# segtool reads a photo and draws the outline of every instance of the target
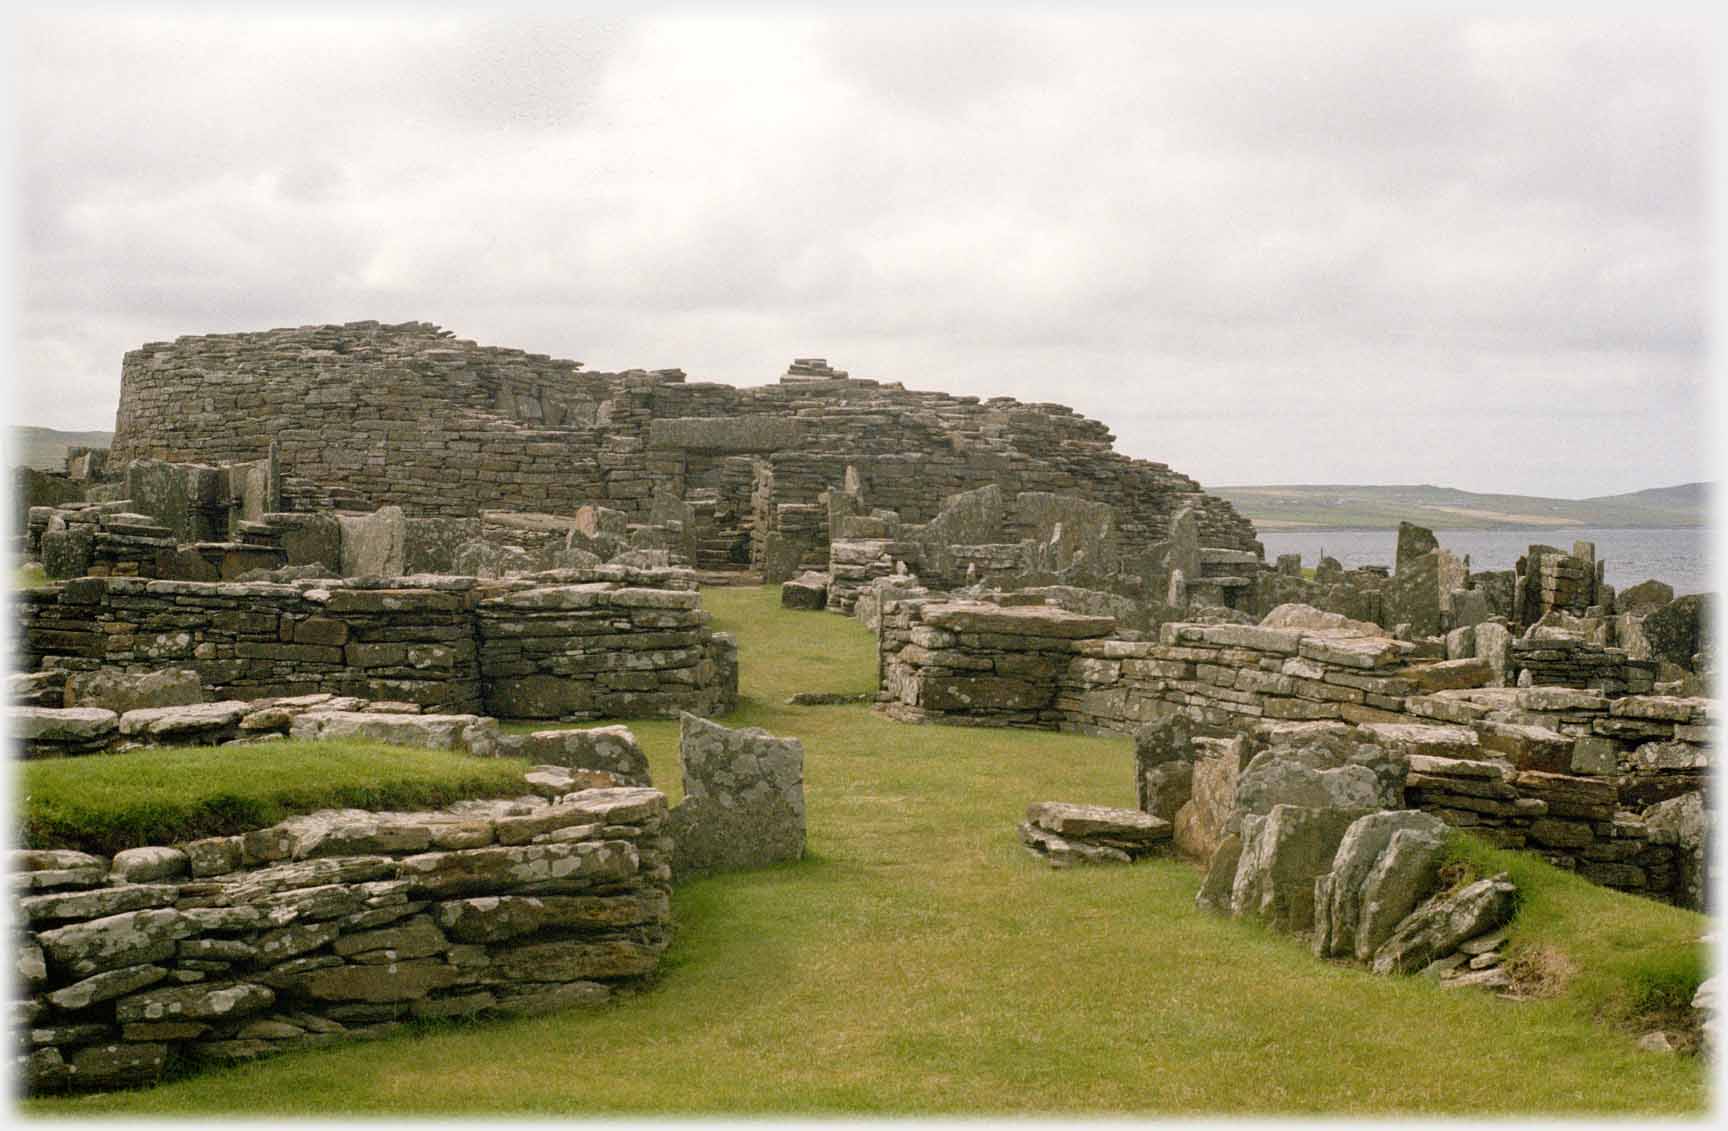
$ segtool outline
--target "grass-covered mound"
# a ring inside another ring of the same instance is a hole
[[[1386,1114],[1701,1113],[1707,1076],[1699,1059],[1638,1052],[1628,1031],[1597,1019],[1625,1006],[1695,948],[1703,917],[1589,885],[1521,855],[1467,849],[1478,868],[1512,868],[1526,895],[1514,942],[1559,948],[1577,970],[1548,997],[1518,1002],[1316,960],[1304,941],[1196,911],[1197,867],[1171,859],[1109,869],[1053,871],[1024,853],[1013,829],[1028,801],[1056,799],[1133,805],[1129,740],[891,723],[858,706],[793,708],[782,703],[795,690],[854,692],[874,685],[874,645],[858,624],[829,614],[780,612],[774,590],[721,590],[704,595],[719,627],[739,633],[745,702],[727,721],[804,739],[810,852],[802,863],[692,881],[673,893],[678,933],[655,991],[596,1012],[423,1030],[411,1037],[299,1054],[179,1081],[148,1092],[30,1102],[31,1114],[532,1115],[903,1113]],[[656,780],[676,792],[676,723],[631,723],[649,754]]]
[[[416,749],[355,740],[231,747],[169,748],[23,763],[14,783],[20,811],[20,844],[37,848],[74,848],[107,855],[132,846],[169,844],[208,836],[229,835],[273,824],[288,816],[326,808],[352,807],[379,810],[413,810],[439,807],[463,798],[513,796],[524,792],[521,777],[528,764],[516,759],[479,759],[465,753]]]

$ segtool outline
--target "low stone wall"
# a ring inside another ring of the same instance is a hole
[[[1091,733],[1136,733],[1149,723],[1176,718],[1222,733],[1295,725],[1335,729],[1340,739],[1387,745],[1403,760],[1428,757],[1431,769],[1413,779],[1411,804],[1508,847],[1530,848],[1605,885],[1681,901],[1702,888],[1671,836],[1645,826],[1650,807],[1697,795],[1706,782],[1714,707],[1711,700],[1665,696],[1622,696],[1561,687],[1483,688],[1493,669],[1485,659],[1428,659],[1419,645],[1377,636],[1343,625],[1319,628],[1181,624],[1161,625],[1158,642],[1120,639],[1112,618],[1071,613],[1046,605],[1006,606],[913,598],[883,601],[881,616],[882,711],[904,721],[1070,730]],[[1181,792],[1227,796],[1233,787],[1215,767],[1181,775]],[[1188,836],[1183,818],[1176,818],[1178,842]]]
[[[13,857],[24,1051],[19,1076],[27,1092],[101,1089],[154,1083],[172,1060],[230,1063],[297,1048],[386,1035],[413,1019],[495,1014],[520,1015],[600,1002],[651,977],[668,939],[671,842],[663,833],[666,798],[651,788],[586,789],[552,801],[472,801],[425,813],[323,812],[238,836],[123,851],[110,860],[73,851],[19,851]]]
[[[1130,733],[1147,722],[1180,713],[1200,724],[1221,727],[1256,721],[1341,721],[1349,724],[1439,722],[1471,727],[1488,751],[1503,753],[1525,769],[1615,777],[1640,805],[1700,787],[1709,758],[1713,700],[1643,695],[1612,697],[1603,691],[1553,687],[1491,688],[1492,664],[1479,658],[1441,660],[1421,645],[1368,634],[1347,625],[1313,628],[1173,623],[1160,626],[1157,642],[1121,639],[1112,617],[1072,613],[1050,605],[998,605],[914,598],[883,599],[879,635],[885,713],[905,721],[1017,726],[1099,733]]]
[[[314,579],[286,584],[153,581],[137,578],[79,578],[57,586],[15,594],[25,669],[146,671],[171,666],[193,669],[212,699],[245,700],[324,693],[410,703],[444,712],[542,718],[588,718],[725,711],[736,701],[736,645],[728,635],[711,633],[688,570],[645,571],[605,565],[494,582],[430,575],[380,579]]]
[[[493,717],[419,712],[410,704],[372,703],[356,698],[318,694],[285,698],[202,702],[118,711],[98,706],[53,707],[15,706],[0,708],[26,759],[126,752],[151,746],[253,746],[281,740],[356,739],[493,756],[507,745]]]
[[[1527,677],[1529,684],[1603,690],[1619,694],[1639,694],[1651,691],[1655,684],[1657,665],[1653,661],[1632,659],[1626,649],[1553,634],[1545,638],[1518,638],[1511,641],[1508,662],[1509,674],[1514,680]]]
[[[590,584],[525,588],[480,600],[477,607],[481,675],[489,711],[499,716],[537,718],[669,716],[685,710],[701,714],[724,713],[737,701],[736,647],[730,636],[710,632],[697,592]]]

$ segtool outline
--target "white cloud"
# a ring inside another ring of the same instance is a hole
[[[751,384],[773,379],[793,354],[820,353],[858,374],[965,393],[1063,401],[1111,425],[1125,451],[1165,461],[1206,481],[1433,481],[1480,489],[1587,495],[1704,477],[1703,50],[1698,28],[1637,22],[1085,16],[904,19],[683,16],[641,20],[421,15],[398,9],[351,16],[39,16],[19,25],[19,419],[72,429],[110,425],[123,350],[165,336],[361,318],[436,320],[467,337],[579,358],[596,368],[681,365],[695,376]]]

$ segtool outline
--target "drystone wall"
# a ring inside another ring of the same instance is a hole
[[[577,791],[554,800],[470,801],[434,813],[321,812],[237,836],[126,850],[110,859],[69,850],[16,851],[12,863],[20,941],[16,945],[22,1027],[21,1082],[27,1092],[104,1089],[154,1084],[171,1062],[224,1063],[399,1031],[410,1019],[526,1014],[599,1003],[652,977],[669,936],[672,843],[664,833],[665,795],[646,787]]]
[[[644,517],[658,488],[683,499],[706,491],[717,513],[748,515],[758,540],[802,516],[781,506],[810,507],[853,466],[876,502],[911,522],[929,521],[948,495],[996,482],[1004,489],[1077,495],[1115,505],[1125,537],[1145,543],[1164,537],[1178,502],[1194,506],[1206,544],[1252,549],[1254,528],[1227,504],[1165,465],[1118,455],[1107,428],[1062,406],[911,391],[901,385],[797,369],[778,384],[748,388],[686,381],[681,370],[584,373],[577,362],[477,345],[426,323],[361,323],[194,337],[147,344],[125,355],[112,463],[146,458],[211,464],[263,459],[275,441],[285,504],[296,503],[302,482],[365,507],[399,504],[407,514],[467,517],[489,508],[570,514],[583,504],[602,504]],[[809,531],[825,555],[825,534],[819,521]]]
[[[1164,624],[1156,641],[1120,639],[1113,617],[1074,613],[1045,604],[1005,605],[912,598],[884,598],[879,619],[881,711],[899,720],[1126,734],[1174,715],[1222,731],[1294,724],[1331,727],[1414,754],[1454,761],[1413,782],[1412,802],[1453,825],[1472,828],[1508,847],[1527,847],[1609,886],[1672,898],[1686,888],[1676,848],[1647,836],[1642,816],[1649,807],[1699,793],[1706,783],[1714,705],[1707,699],[1647,695],[1623,696],[1559,687],[1486,687],[1495,670],[1484,658],[1441,659],[1433,647],[1379,636],[1375,626],[1332,623],[1310,610],[1285,617],[1316,626]]]
[[[308,579],[289,584],[152,581],[137,578],[93,577],[14,594],[24,669],[145,671],[169,667],[191,668],[214,700],[248,700],[324,693],[410,703],[442,712],[536,718],[581,718],[724,713],[737,699],[737,648],[731,636],[710,631],[689,571],[640,571],[605,565],[588,570],[555,571],[495,582],[433,575],[378,579]]]

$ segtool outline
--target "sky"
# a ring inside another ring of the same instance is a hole
[[[676,13],[650,18],[399,8],[205,9],[135,6],[22,16],[14,28],[14,422],[66,429],[112,429],[124,351],[173,336],[365,319],[433,321],[469,339],[583,360],[591,370],[681,366],[692,378],[752,386],[777,380],[793,356],[822,356],[853,374],[955,393],[1061,402],[1109,424],[1123,453],[1164,462],[1204,483],[1432,483],[1480,491],[1583,497],[1712,478],[1707,320],[1708,28],[1658,20],[1155,15]]]

